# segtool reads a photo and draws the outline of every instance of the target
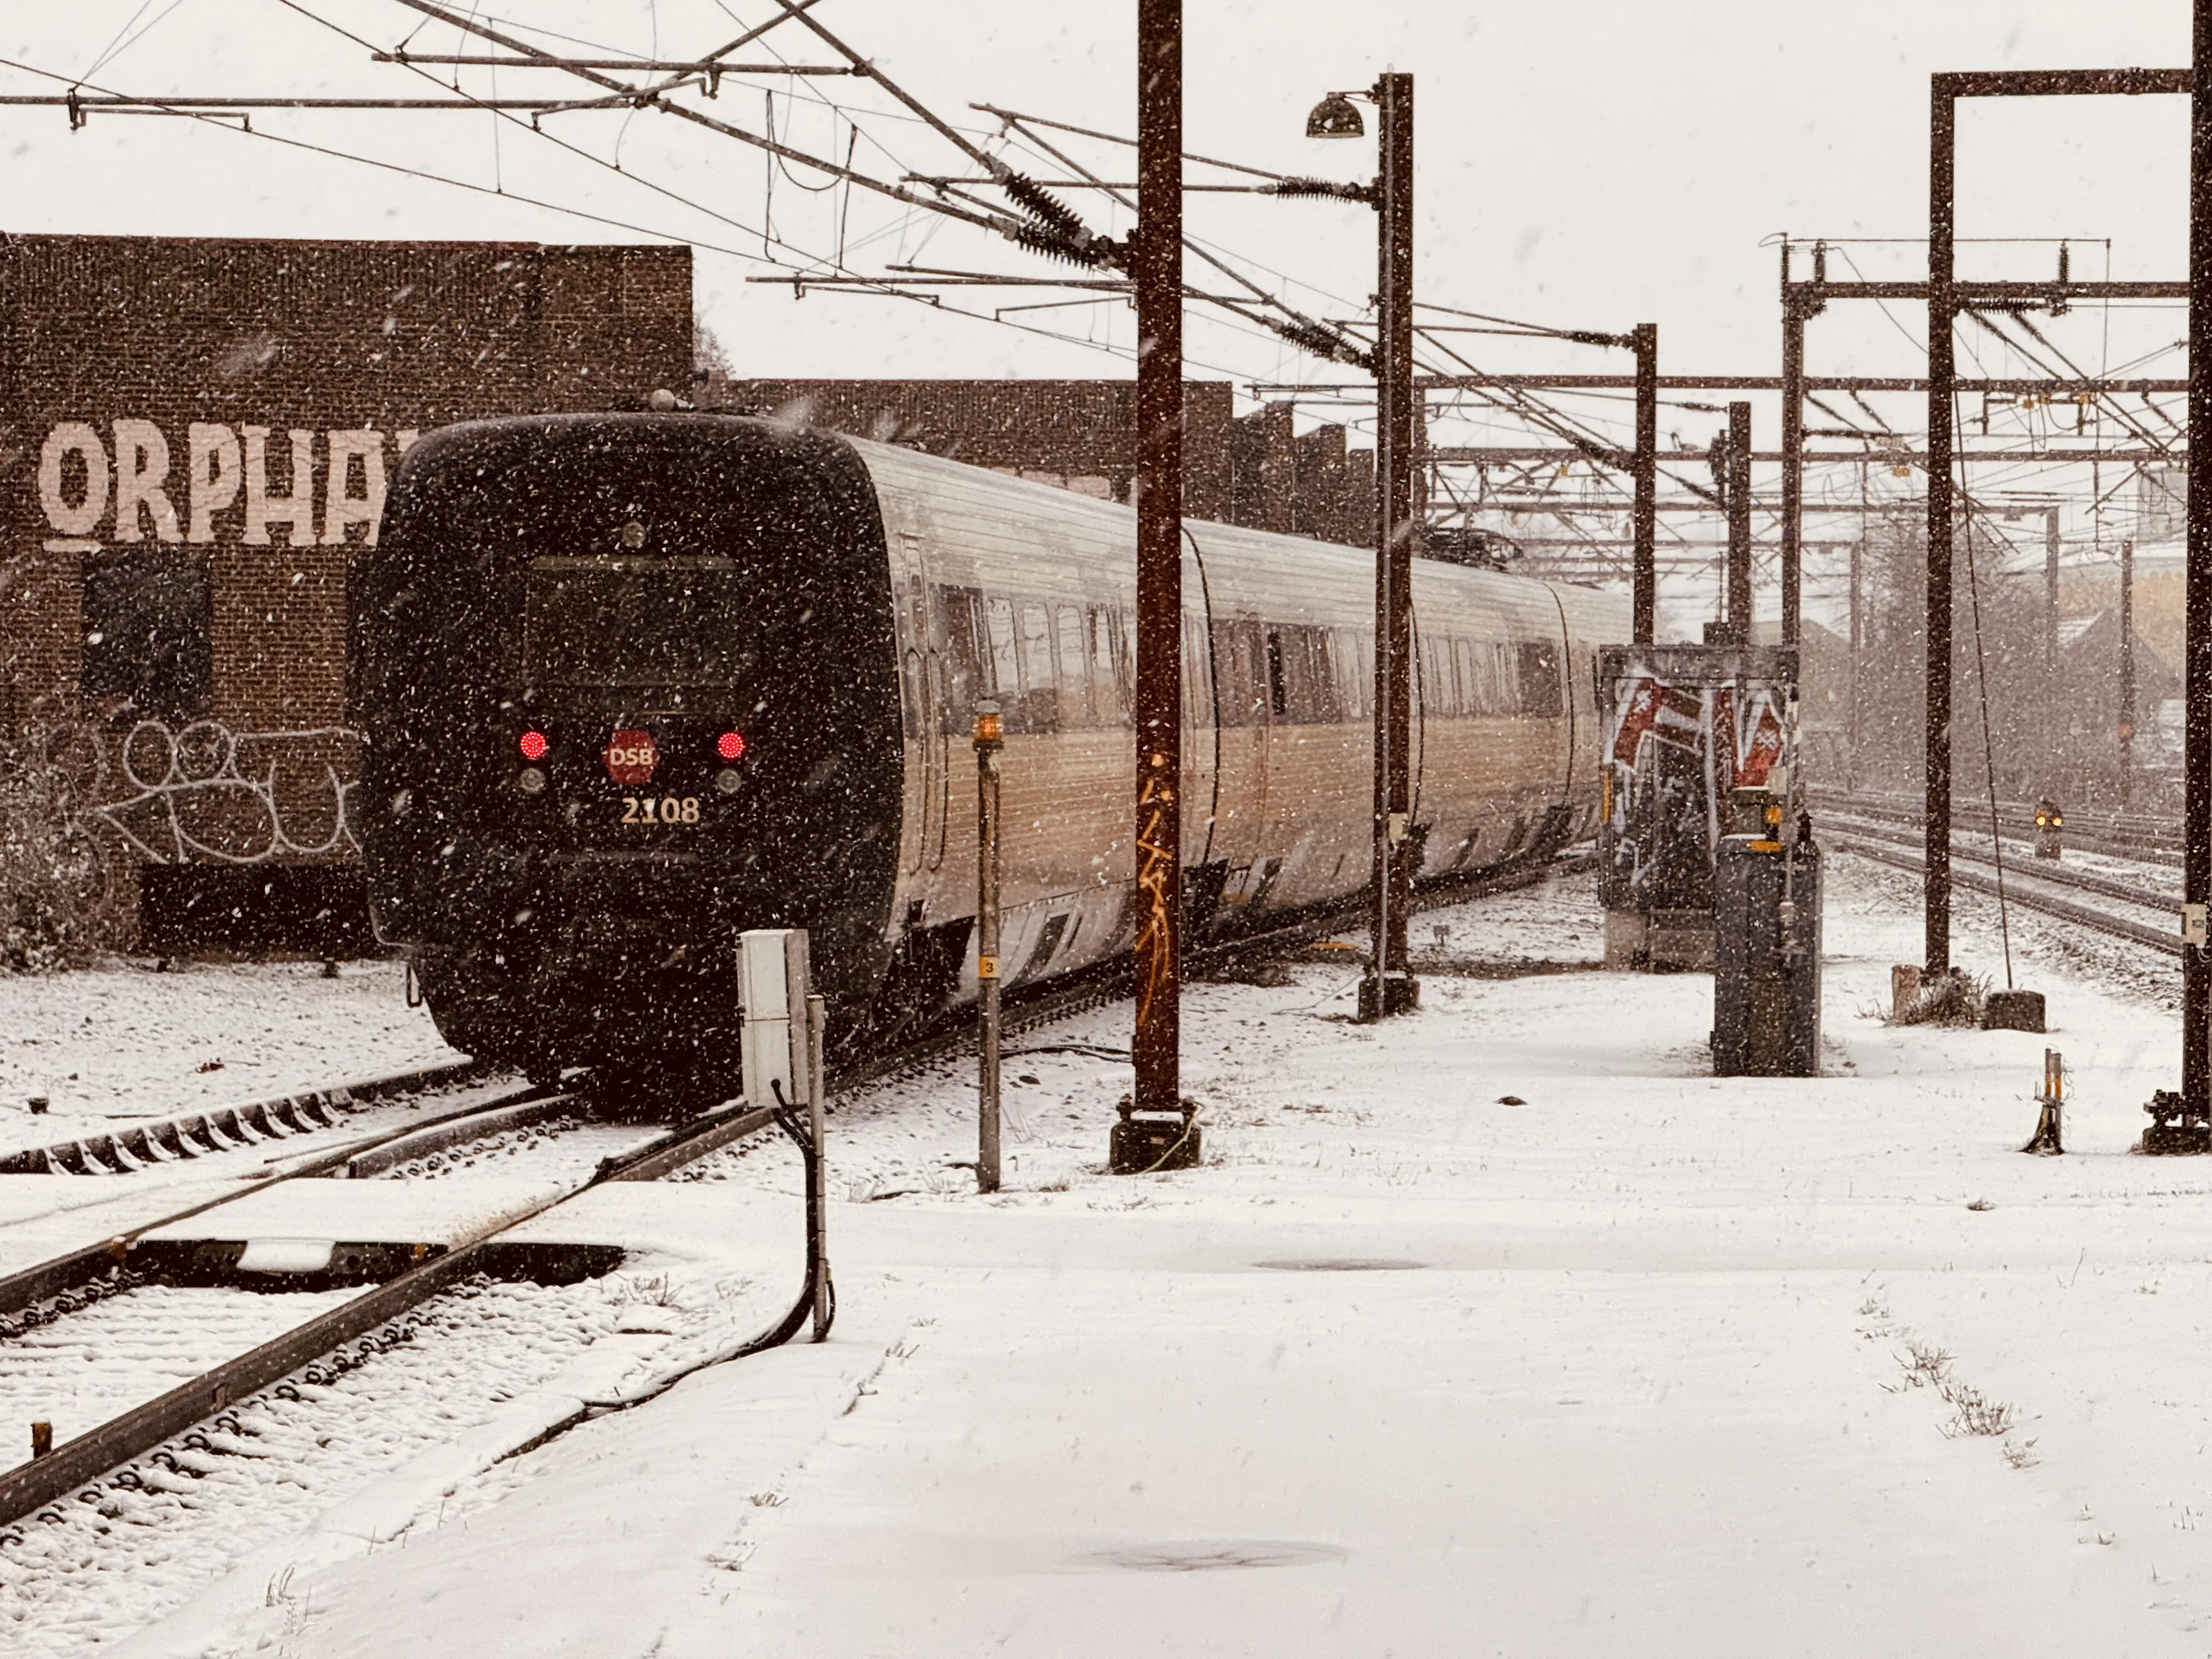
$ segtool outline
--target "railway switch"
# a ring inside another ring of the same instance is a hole
[[[2035,830],[2035,854],[2039,859],[2055,861],[2061,860],[2063,851],[2063,816],[2058,803],[2048,797],[2038,800],[2033,817]]]

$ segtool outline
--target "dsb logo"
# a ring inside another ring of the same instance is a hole
[[[660,757],[652,733],[642,730],[623,729],[616,731],[602,756],[610,779],[621,785],[637,786],[650,782]]]

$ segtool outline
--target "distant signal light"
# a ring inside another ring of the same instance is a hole
[[[732,731],[722,733],[717,739],[716,750],[720,758],[726,762],[736,762],[744,754],[746,746],[745,740],[740,733]]]
[[[523,757],[527,760],[534,763],[543,758],[550,750],[550,741],[542,732],[532,730],[523,734],[519,740],[519,748]]]

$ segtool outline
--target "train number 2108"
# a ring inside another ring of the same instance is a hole
[[[697,823],[700,820],[701,799],[697,797],[674,798],[624,797],[624,823]]]

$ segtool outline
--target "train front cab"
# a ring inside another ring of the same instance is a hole
[[[374,915],[382,939],[407,946],[441,1032],[467,1053],[544,1072],[565,1063],[734,1072],[738,1058],[734,939],[744,927],[801,926],[812,931],[817,977],[843,1009],[864,1006],[881,973],[899,830],[899,702],[882,532],[866,472],[840,441],[750,422],[689,416],[617,416],[477,422],[429,434],[411,449],[394,485],[377,549],[355,571],[349,654],[355,717],[368,737],[361,819]]]

